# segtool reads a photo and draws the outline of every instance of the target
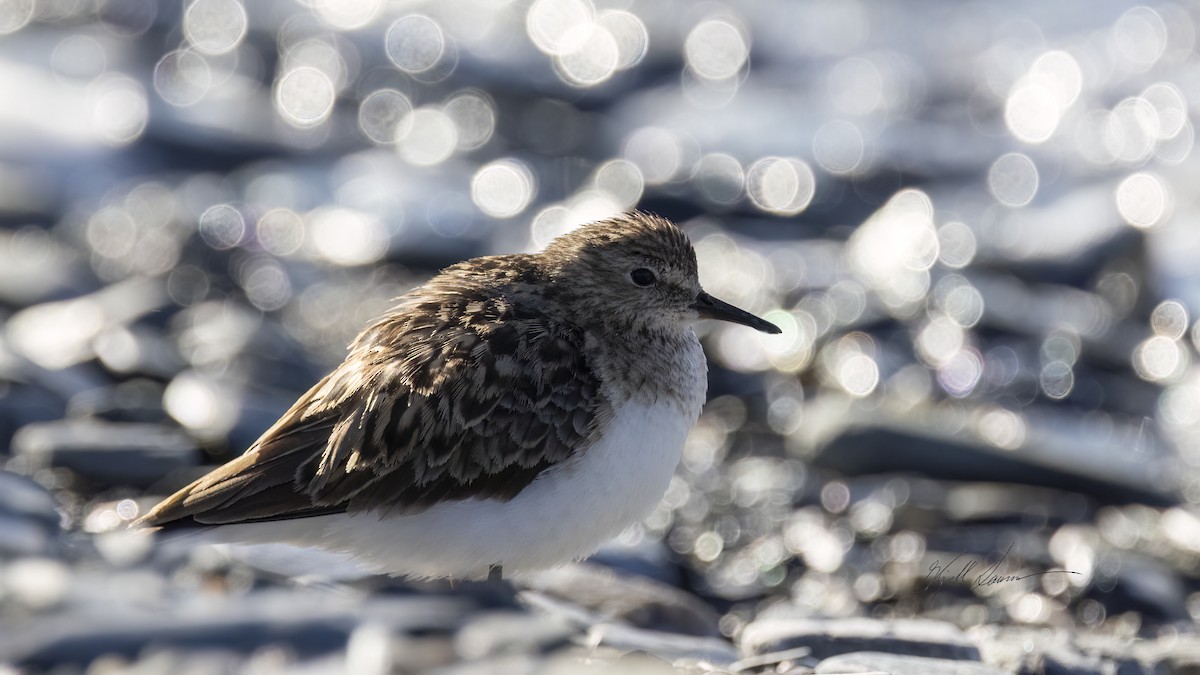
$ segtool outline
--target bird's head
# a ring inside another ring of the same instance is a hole
[[[554,240],[542,254],[553,279],[555,290],[587,316],[578,317],[583,321],[657,330],[678,330],[698,319],[713,319],[734,322],[768,333],[779,333],[780,329],[773,324],[711,296],[702,289],[699,282],[696,254],[688,238],[678,226],[663,218],[638,211],[583,226]]]

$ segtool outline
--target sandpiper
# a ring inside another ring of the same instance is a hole
[[[282,542],[346,553],[378,572],[416,578],[475,579],[551,567],[588,555],[651,511],[668,487],[686,437],[699,415],[707,389],[706,360],[691,324],[698,319],[723,319],[772,334],[778,327],[709,295],[699,285],[695,252],[685,234],[671,221],[642,212],[588,224],[555,240],[542,253],[483,257],[455,264],[407,294],[355,339],[344,362],[306,393],[240,457],[216,469],[159,503],[137,523],[164,529],[205,528],[215,541],[253,543]]]

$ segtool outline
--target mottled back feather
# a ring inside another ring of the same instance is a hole
[[[583,331],[542,308],[537,285],[544,280],[532,256],[502,256],[457,264],[402,298],[399,305],[364,331],[353,344],[345,362],[306,393],[243,455],[174,494],[142,518],[141,525],[216,524],[280,519],[347,511],[414,512],[441,501],[471,498],[511,499],[545,470],[584,448],[612,411],[585,356]]]

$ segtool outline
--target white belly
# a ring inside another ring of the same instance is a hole
[[[485,578],[491,565],[501,564],[506,574],[551,567],[586,556],[648,514],[663,496],[680,458],[682,446],[697,416],[670,404],[628,401],[617,408],[606,433],[598,443],[571,462],[547,471],[510,501],[470,500],[439,504],[415,515],[381,518],[375,514],[333,515],[270,523],[221,527],[224,541],[283,541],[347,553],[378,572],[414,577]]]

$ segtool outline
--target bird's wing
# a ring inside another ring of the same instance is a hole
[[[610,416],[609,406],[584,355],[581,332],[492,296],[455,293],[413,299],[365,330],[345,361],[307,393],[243,455],[201,478],[157,505],[138,524],[152,526],[234,523],[284,519],[338,512],[413,512],[442,501],[474,498],[511,499],[546,469],[583,451]]]

